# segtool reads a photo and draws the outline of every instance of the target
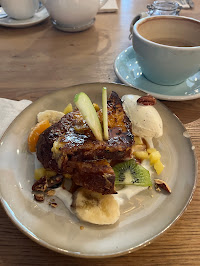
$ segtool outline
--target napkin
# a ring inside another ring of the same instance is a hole
[[[116,0],[108,0],[106,4],[103,6],[102,7],[98,13],[115,12],[119,9],[118,8]]]
[[[3,98],[0,98],[0,117],[1,121],[0,134],[0,138],[1,138],[3,134],[8,127],[11,123],[26,107],[32,103],[31,101],[27,100],[16,101]]]

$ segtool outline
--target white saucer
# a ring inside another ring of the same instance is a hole
[[[189,100],[193,99],[200,98],[200,71],[186,80],[186,81],[178,85],[170,86],[159,85],[152,82],[145,78],[137,61],[135,57],[135,52],[131,46],[130,46],[119,54],[116,59],[114,65],[114,69],[117,76],[122,82],[130,86],[132,86],[152,95],[153,96],[159,99],[165,100],[178,101]]]
[[[3,18],[0,18],[0,26],[10,27],[15,28],[24,28],[32,26],[37,24],[43,21],[48,17],[49,17],[49,14],[46,9],[47,8],[41,7],[38,12],[36,12],[34,16],[32,18],[24,20],[16,20],[8,16]]]

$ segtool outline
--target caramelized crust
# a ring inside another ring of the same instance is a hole
[[[111,194],[116,193],[114,189],[115,175],[113,170],[107,160],[98,160],[98,161],[76,162],[76,170],[73,176],[73,181],[78,185],[86,188],[93,191],[96,191],[102,194]]]
[[[102,193],[114,193],[114,177],[112,180],[112,186],[106,189],[103,188],[105,180],[100,182],[96,179],[100,180],[103,175],[103,169],[111,173],[110,164],[104,159],[111,160],[109,159],[122,160],[130,157],[133,141],[133,136],[131,132],[131,124],[123,109],[121,101],[118,95],[113,91],[108,101],[108,115],[109,137],[109,141],[98,141],[93,134],[88,125],[78,110],[73,111],[64,116],[59,122],[53,125],[42,133],[39,138],[37,145],[37,156],[39,160],[45,168],[49,168],[58,172],[59,173],[68,173],[72,174],[74,181],[77,185],[81,185],[90,189]],[[102,110],[97,111],[101,123],[102,125]],[[101,166],[98,174],[98,167],[95,167],[95,164]],[[87,173],[88,178],[84,177]],[[112,172],[111,176],[115,176]],[[91,185],[93,181],[95,185]],[[83,170],[87,168],[87,171]]]

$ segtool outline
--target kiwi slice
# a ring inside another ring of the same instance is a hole
[[[117,185],[121,184],[122,185],[128,185],[147,186],[152,186],[152,184],[150,175],[149,171],[139,164],[133,159],[130,160],[126,161],[125,161],[114,166],[113,169],[115,173],[115,184]]]

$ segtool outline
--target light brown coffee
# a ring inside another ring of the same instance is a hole
[[[198,45],[196,45],[187,40],[183,40],[170,38],[158,38],[154,39],[151,39],[151,41],[156,43],[170,46],[181,47],[189,47],[200,46],[200,44]]]

